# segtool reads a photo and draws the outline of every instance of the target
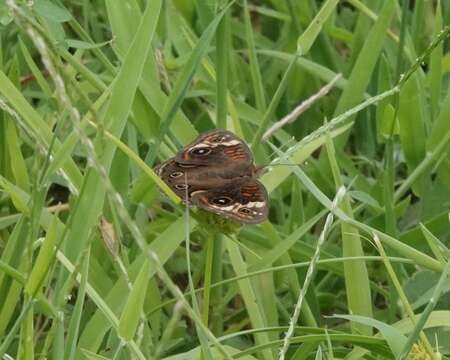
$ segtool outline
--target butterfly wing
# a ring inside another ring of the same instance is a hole
[[[253,178],[242,178],[224,183],[221,187],[217,186],[209,190],[199,190],[191,192],[190,198],[192,203],[200,207],[205,209],[235,220],[242,223],[251,224],[255,224],[260,223],[267,219],[268,213],[268,197],[266,189],[260,182]]]
[[[268,215],[268,195],[263,185],[255,179],[256,173],[251,152],[245,142],[229,131],[223,130],[214,130],[202,134],[192,143],[172,158],[154,168],[156,172],[178,196],[186,202],[235,220],[242,223],[255,224],[264,221]]]
[[[155,171],[164,181],[179,197],[185,201],[187,196],[188,204],[192,193],[200,190],[209,191],[232,180],[224,178],[226,171],[221,168],[211,168],[208,166],[204,166],[180,164],[172,158],[155,167]]]
[[[241,139],[229,131],[219,129],[206,132],[201,135],[193,142],[187,146],[174,157],[178,163],[186,165],[215,166],[226,167],[231,171],[241,171],[241,169],[249,168],[253,163],[253,156],[247,144]]]

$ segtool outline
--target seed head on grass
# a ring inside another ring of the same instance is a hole
[[[284,339],[282,347],[280,350],[279,360],[284,360],[290,344],[291,340],[294,335],[294,331],[297,324],[301,308],[308,289],[314,277],[316,265],[320,257],[320,252],[333,223],[334,216],[333,213],[335,209],[337,209],[340,202],[344,196],[346,191],[344,185],[338,190],[332,203],[331,210],[326,219],[325,224],[321,232],[312,258],[306,274],[303,286],[300,291],[299,297],[295,306],[294,312],[290,320],[289,327]]]

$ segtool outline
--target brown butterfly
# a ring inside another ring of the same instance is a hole
[[[188,145],[174,157],[159,165],[154,169],[157,173],[172,190],[182,199],[188,203],[246,224],[256,224],[264,221],[268,215],[268,197],[266,189],[257,179],[259,172],[253,161],[252,153],[244,141],[229,131],[219,129],[206,132],[200,135],[195,141]]]

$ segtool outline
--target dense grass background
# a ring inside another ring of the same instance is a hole
[[[450,3],[445,0],[235,0],[33,0],[1,0],[0,9],[0,359],[323,359],[387,359],[398,358],[437,359],[450,354],[449,210],[450,206],[450,97],[449,93],[450,43],[445,25],[450,23]],[[236,227],[193,209],[188,213],[178,199],[151,170],[156,162],[167,159],[202,132],[214,128],[228,128],[251,144],[258,165],[276,165],[261,178],[270,194],[270,220],[260,225]],[[334,89],[291,123],[262,140],[266,130],[340,73]]]

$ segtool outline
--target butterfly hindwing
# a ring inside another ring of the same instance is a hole
[[[253,224],[262,222],[267,218],[268,212],[268,195],[263,185],[255,179],[249,178],[241,178],[223,184],[211,190],[199,190],[191,193],[191,202],[197,206],[243,223]]]

